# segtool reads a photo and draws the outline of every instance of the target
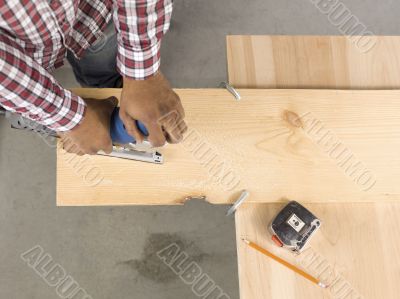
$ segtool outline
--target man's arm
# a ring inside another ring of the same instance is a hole
[[[85,110],[85,104],[82,99],[61,87],[51,75],[40,65],[33,60],[30,56],[26,55],[21,47],[13,40],[3,34],[0,34],[0,104],[5,108],[23,115],[57,131],[67,131],[72,129],[82,121]]]
[[[120,107],[120,115],[128,132],[138,140],[142,141],[143,137],[135,124],[135,120],[139,120],[144,123],[149,132],[149,141],[155,146],[161,146],[167,141],[173,143],[179,142],[186,129],[186,125],[183,120],[184,116],[184,111],[178,96],[171,88],[164,76],[159,72],[161,39],[168,30],[172,12],[172,0],[114,0],[114,21],[118,34],[118,47],[117,66],[119,71],[124,78]],[[168,114],[173,115],[173,118],[164,118]]]
[[[0,34],[0,105],[7,109],[20,114],[57,131],[62,139],[64,148],[68,151],[78,154],[95,154],[98,150],[111,151],[112,147],[109,131],[109,124],[112,111],[116,103],[115,98],[108,101],[100,101],[88,100],[86,105],[84,100],[61,87],[53,77],[39,64],[34,61],[30,56],[25,54],[23,49],[13,40],[4,34]]]
[[[162,38],[169,28],[172,12],[172,0],[115,0],[114,9],[114,21],[118,34],[118,44],[117,67],[122,76],[138,80],[144,80],[154,75],[158,71],[160,63],[160,47]]]

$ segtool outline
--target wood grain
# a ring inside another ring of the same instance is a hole
[[[346,197],[346,203],[305,204],[323,221],[322,229],[311,242],[311,249],[297,257],[273,245],[267,227],[283,204],[248,204],[236,212],[236,224],[240,289],[241,299],[250,299],[277,298],[281,299],[330,298],[397,298],[400,291],[398,280],[400,273],[400,230],[398,218],[400,214],[400,202],[384,203],[385,195],[376,195],[376,203],[351,203],[356,200],[353,196]],[[258,88],[268,87],[273,88],[338,88],[371,89],[375,88],[400,89],[399,61],[400,56],[400,37],[378,37],[378,47],[366,54],[356,52],[346,37],[262,36],[230,36],[227,39],[228,53],[229,82],[235,86]],[[315,275],[328,279],[337,278],[337,283],[326,291],[316,287],[295,274],[250,249],[240,241],[241,236],[255,241]],[[340,108],[344,104],[332,101],[329,105],[334,109]],[[304,201],[302,194],[298,193],[289,199]],[[390,163],[387,167],[387,174],[391,171]],[[380,149],[375,148],[376,154],[380,153]],[[385,128],[385,134],[392,130]],[[288,183],[288,190],[293,187]],[[361,103],[359,109],[365,106]]]
[[[398,283],[399,273],[400,231],[398,227],[400,211],[400,205],[391,203],[345,203],[304,204],[323,221],[321,229],[313,238],[309,247],[301,255],[296,255],[278,247],[272,242],[268,227],[273,218],[283,206],[279,204],[247,204],[237,211],[236,216],[240,293],[241,299],[293,299],[346,298],[344,294],[349,294],[347,298],[359,298],[372,299],[385,297],[393,299],[397,298],[400,288]],[[250,248],[239,239],[245,237],[262,246],[288,261],[300,267],[309,273],[331,284],[328,289],[321,289],[288,269]]]
[[[400,108],[400,91],[383,91],[289,90],[240,90],[244,100],[236,102],[227,91],[221,89],[193,90],[176,90],[183,101],[190,129],[182,143],[177,145],[168,145],[160,150],[165,156],[166,163],[160,165],[100,156],[84,156],[84,163],[79,163],[79,158],[65,153],[59,149],[57,163],[57,201],[59,205],[112,205],[135,204],[180,204],[189,196],[205,195],[210,203],[231,203],[242,189],[247,188],[253,193],[249,202],[278,202],[290,197],[307,202],[331,202],[396,200],[400,199],[400,186],[397,182],[400,172],[400,119],[397,112]],[[335,140],[328,137],[321,142],[317,141],[327,132],[338,139],[346,151],[339,159],[332,159],[326,150],[325,144]],[[120,90],[75,90],[77,94],[103,98],[110,95],[119,96]],[[363,185],[357,182],[366,168],[377,182],[366,192]],[[314,117],[322,124],[316,135],[311,130]],[[340,166],[350,155],[355,157],[344,167]],[[295,116],[307,115],[300,119]],[[357,175],[351,176],[354,170]]]
[[[380,36],[376,38],[377,44],[364,54],[347,37],[341,36],[228,36],[227,41],[228,70],[230,80],[237,88],[327,88],[350,89],[391,89],[400,87],[400,38],[396,36]]]

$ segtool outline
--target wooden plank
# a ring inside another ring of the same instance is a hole
[[[400,38],[396,36],[378,36],[376,45],[363,54],[347,37],[341,36],[228,36],[227,41],[228,71],[230,80],[237,88],[316,88],[361,89],[391,89],[400,87],[400,59],[398,54],[400,50]]]
[[[304,205],[321,218],[323,222],[321,229],[312,240],[309,248],[298,256],[274,245],[267,228],[274,217],[283,206],[278,204],[247,204],[237,211],[236,218],[239,271],[240,299],[249,299],[278,298],[284,299],[333,298],[397,298],[400,291],[398,280],[400,272],[400,245],[399,241],[400,235],[398,215],[400,215],[400,205],[391,203],[348,203],[344,204],[330,203]],[[309,273],[326,281],[332,285],[325,291],[279,264],[250,248],[239,239],[243,237],[248,238],[279,256],[304,269]],[[346,297],[345,293],[352,294]]]
[[[397,298],[400,288],[397,282],[400,272],[400,252],[398,216],[400,212],[400,203],[386,203],[379,201],[385,197],[377,195],[375,203],[349,203],[355,199],[349,196],[346,203],[306,204],[310,209],[323,220],[322,229],[311,242],[311,249],[300,256],[296,257],[273,245],[267,232],[267,226],[282,206],[278,204],[249,204],[240,209],[236,214],[240,292],[242,299],[276,298],[360,298],[376,298],[380,297]],[[396,89],[400,88],[399,64],[400,37],[378,37],[378,47],[365,54],[349,49],[350,45],[346,37],[258,36],[231,36],[227,38],[229,81],[232,85],[244,87],[297,88],[357,88],[362,89],[379,88]],[[255,241],[290,261],[304,268],[315,276],[329,277],[329,281],[336,277],[341,279],[325,292],[279,265],[245,246],[239,239],[244,236]],[[303,196],[299,195],[290,198],[297,200]],[[333,274],[327,275],[333,266]],[[337,102],[332,108],[342,104]]]
[[[227,91],[221,89],[199,90],[177,90],[185,106],[189,131],[181,144],[167,146],[161,149],[167,161],[162,165],[158,165],[100,156],[84,157],[84,163],[77,157],[58,150],[57,169],[57,201],[59,205],[112,205],[135,204],[182,204],[186,196],[205,195],[210,203],[231,203],[243,187],[252,191],[251,202],[280,202],[286,197],[308,202],[367,201],[399,199],[400,189],[397,179],[400,175],[400,119],[397,114],[400,109],[400,91],[356,91],[314,90],[240,90],[244,100],[236,102]],[[103,98],[110,95],[119,96],[120,90],[97,91],[77,90],[78,94],[84,96],[91,92],[93,96]],[[344,154],[335,159],[326,151],[338,142]],[[315,130],[314,119],[322,124]]]

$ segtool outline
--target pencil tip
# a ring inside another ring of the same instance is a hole
[[[244,243],[249,244],[250,243],[247,239],[243,238],[241,238],[243,242],[246,242]]]
[[[325,283],[319,282],[318,285],[323,288],[328,288],[328,285],[323,284]]]

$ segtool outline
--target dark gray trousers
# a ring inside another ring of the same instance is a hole
[[[110,22],[105,31],[97,41],[90,47],[86,50],[83,56],[80,60],[76,59],[74,55],[68,50],[67,59],[71,65],[76,79],[80,85],[84,87],[109,88],[118,88],[122,87],[122,78],[116,68],[117,42],[117,36],[115,31],[113,22]]]

